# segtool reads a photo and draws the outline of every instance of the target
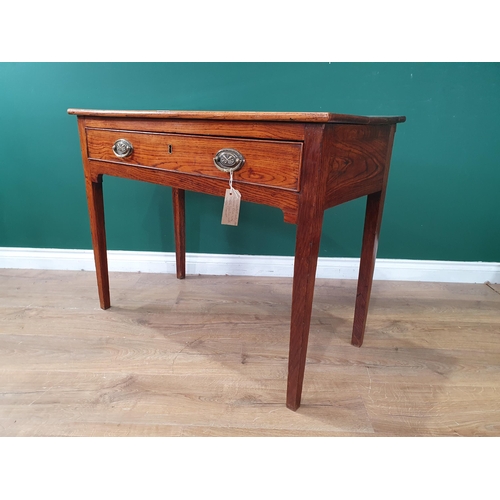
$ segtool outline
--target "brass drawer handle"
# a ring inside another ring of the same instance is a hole
[[[238,151],[234,149],[229,149],[227,148],[219,150],[213,160],[216,167],[220,170],[224,172],[234,172],[240,169],[245,163],[245,159],[243,155]]]
[[[117,140],[116,140],[112,148],[115,155],[120,158],[125,158],[129,156],[133,153],[133,147],[131,143],[125,139],[119,139]]]

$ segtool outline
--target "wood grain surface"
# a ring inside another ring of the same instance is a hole
[[[222,179],[192,175],[185,175],[177,172],[160,169],[118,165],[110,162],[102,162],[87,160],[86,172],[91,179],[96,180],[103,174],[147,182],[166,185],[187,191],[194,191],[224,197],[225,191],[229,185],[228,179]],[[279,208],[283,211],[285,223],[296,223],[298,204],[298,192],[266,186],[240,182],[236,179],[232,185],[240,191],[243,200],[255,203],[267,205]]]
[[[392,144],[392,140],[395,129],[389,126],[369,126],[338,125],[329,127],[327,138],[327,155],[329,156],[327,188],[325,208],[332,207],[353,199],[381,190],[386,183],[391,156],[388,152],[388,143]]]
[[[229,174],[221,171],[214,165],[213,159],[219,150],[229,148],[238,150],[245,158],[244,166],[233,174],[235,181],[298,191],[302,149],[302,142],[292,142],[245,139],[236,139],[229,137],[208,137],[192,135],[167,134],[106,130],[87,129],[88,155],[89,159],[110,162],[122,165],[144,166],[187,174],[222,179],[229,182]],[[112,145],[119,139],[125,139],[133,145],[134,151],[128,158],[117,158],[113,152]]]
[[[69,108],[68,113],[73,115],[114,118],[147,118],[162,119],[211,120],[263,121],[290,122],[323,123],[329,122],[334,123],[385,124],[390,124],[404,122],[407,118],[403,116],[361,116],[341,114],[326,112],[270,112],[248,111],[212,111],[178,110],[99,110],[77,109]]]
[[[148,132],[182,134],[194,134],[198,135],[269,139],[280,140],[303,141],[304,137],[304,124],[296,122],[265,122],[226,120],[196,120],[176,119],[160,120],[152,118],[143,118],[134,120],[131,127],[131,119],[124,117],[94,117],[86,115],[79,120],[84,120],[87,127],[94,128],[112,128],[116,130],[134,130]]]
[[[356,281],[316,280],[302,403],[296,413],[284,408],[286,382],[292,281],[286,278],[189,276],[184,281],[166,274],[110,273],[114,304],[106,311],[100,310],[93,272],[13,270],[0,270],[0,436],[500,436],[500,294],[485,284],[374,282],[365,341],[361,350],[350,345]]]

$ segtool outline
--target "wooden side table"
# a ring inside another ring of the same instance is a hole
[[[362,196],[368,196],[353,327],[352,344],[360,347],[363,341],[394,135],[397,123],[405,122],[405,117],[370,117],[323,113],[227,112],[189,111],[116,111],[69,109],[68,113],[77,115],[96,268],[100,304],[103,309],[110,308],[110,302],[102,185],[102,175],[110,175],[165,185],[172,187],[177,273],[179,279],[185,278],[185,190],[224,196],[229,180],[228,169],[233,168],[234,187],[240,192],[243,200],[278,207],[283,211],[285,222],[297,224],[293,287],[286,406],[294,411],[300,406],[313,298],[315,278],[324,210]]]

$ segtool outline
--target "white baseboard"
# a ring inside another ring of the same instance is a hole
[[[375,280],[475,283],[500,283],[500,263],[440,261],[385,259],[377,259],[374,276]],[[186,274],[260,276],[292,277],[293,273],[293,257],[285,256],[260,256],[186,253]],[[24,248],[0,247],[0,268],[63,270],[78,270],[95,271],[93,252],[88,250]],[[109,270],[119,272],[175,273],[175,254],[170,252],[152,252],[118,251],[109,250],[108,254]],[[317,278],[357,279],[359,258],[330,258],[320,257],[318,261]]]

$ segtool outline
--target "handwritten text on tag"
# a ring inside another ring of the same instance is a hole
[[[231,187],[230,189],[226,189],[221,224],[237,226],[238,224],[239,213],[240,209],[241,195],[239,191]]]

